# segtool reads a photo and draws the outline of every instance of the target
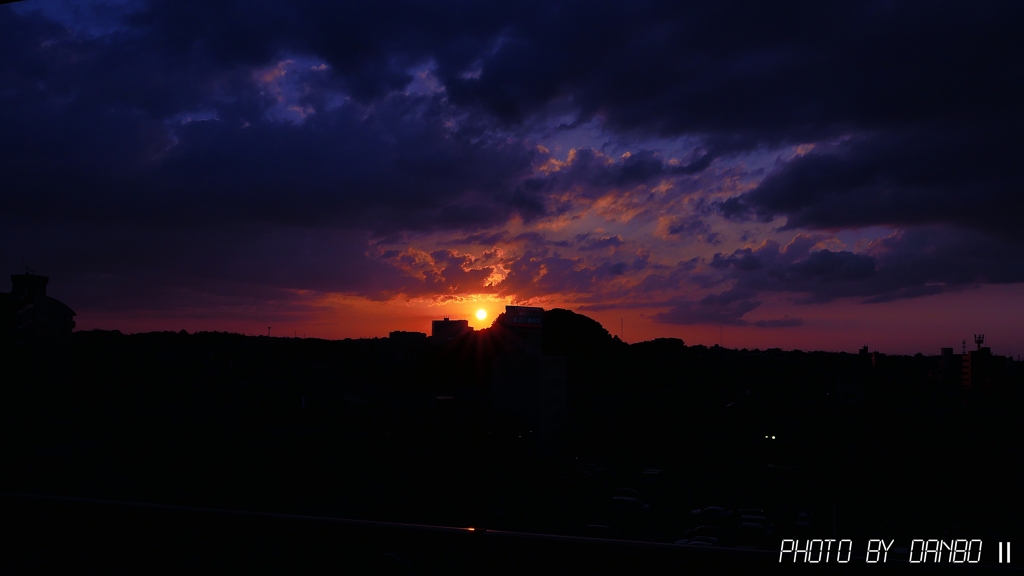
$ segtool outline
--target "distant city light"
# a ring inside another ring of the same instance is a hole
[[[486,318],[487,314],[485,310],[481,309],[478,309],[476,313],[476,317],[480,320],[482,320]]]
[[[775,438],[774,434],[771,438],[774,440]]]

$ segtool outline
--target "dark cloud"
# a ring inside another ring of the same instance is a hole
[[[616,248],[625,244],[620,235],[611,236],[596,238],[589,238],[589,234],[585,234],[577,237],[577,240],[582,243],[576,249],[583,251],[601,250],[607,248]]]
[[[657,151],[642,149],[636,152],[627,153],[617,160],[613,160],[593,149],[581,148],[573,151],[567,160],[567,165],[560,170],[557,175],[562,181],[562,187],[567,188],[575,184],[584,183],[598,188],[625,187],[652,182],[664,177],[693,174],[702,171],[710,165],[710,158],[705,150],[694,150],[690,156],[690,162],[684,165],[670,163]]]
[[[452,127],[437,96],[393,95],[370,108],[300,99],[288,103],[310,108],[306,121],[275,121],[266,115],[278,104],[251,74],[197,60],[194,66],[148,44],[154,41],[143,33],[99,40],[79,37],[43,18],[0,10],[0,127],[0,167],[5,175],[1,206],[5,268],[13,271],[21,254],[43,272],[59,274],[77,309],[116,310],[176,308],[214,313],[234,296],[238,307],[256,297],[297,315],[309,293],[343,293],[384,301],[399,294],[418,295],[487,291],[482,282],[492,269],[465,269],[461,263],[439,262],[440,268],[418,277],[368,255],[368,232],[484,227],[505,220],[518,209],[509,189],[530,170],[534,149],[490,137],[469,122]],[[216,119],[197,122],[167,115],[181,113]],[[297,83],[316,81],[308,72]]]
[[[659,308],[676,304],[679,300],[678,294],[686,281],[690,280],[693,271],[699,264],[699,258],[679,262],[676,266],[672,267],[661,264],[653,264],[649,262],[649,255],[641,249],[628,268],[621,262],[616,264],[616,268],[626,271],[641,272],[645,270],[653,271],[641,276],[640,274],[631,275],[632,279],[640,278],[629,287],[618,287],[595,282],[589,294],[577,296],[576,301],[584,303],[579,309],[585,311],[598,311],[614,309]],[[596,280],[608,280],[607,276]]]
[[[256,222],[369,229],[381,234],[397,230],[436,230],[485,227],[500,223],[519,211],[520,200],[509,191],[529,169],[532,151],[444,130],[436,115],[425,112],[409,116],[405,98],[381,103],[370,118],[360,118],[358,110],[341,108],[298,125],[267,121],[245,126],[216,121],[190,122],[173,130],[129,111],[30,110],[28,115],[14,106],[0,113],[15,138],[0,145],[0,165],[12,186],[23,192],[6,203],[3,211],[27,216],[44,211],[49,218],[191,222]],[[68,139],[78,139],[69,151]],[[118,157],[130,161],[118,165]]]
[[[500,242],[504,242],[508,240],[509,234],[507,230],[503,230],[499,232],[484,232],[473,234],[460,238],[438,242],[439,245],[475,245],[492,246]]]
[[[232,70],[269,64],[285,53],[316,56],[328,62],[335,84],[364,103],[376,101],[410,83],[410,68],[432,62],[437,76],[455,105],[481,108],[502,119],[517,121],[568,99],[581,117],[599,116],[610,128],[654,134],[702,134],[708,143],[681,172],[699,170],[719,153],[767,144],[814,141],[856,130],[872,130],[911,123],[945,123],[950,117],[991,119],[1017,109],[1022,86],[1015,66],[1023,50],[1013,39],[1022,16],[1019,4],[999,1],[971,11],[947,2],[928,6],[874,2],[792,3],[771,7],[749,2],[632,3],[629,7],[563,2],[484,6],[474,2],[426,3],[404,1],[333,5],[301,0],[293,2],[202,3],[155,1],[124,20],[128,32],[117,40],[130,49],[107,53],[108,69],[121,77],[94,83],[106,99],[116,95],[146,111],[176,112],[202,102],[211,86]],[[638,152],[617,175],[623,182],[641,179],[660,169],[650,156]],[[128,83],[138,73],[148,81]],[[159,77],[150,69],[159,64]]]
[[[861,297],[866,304],[929,295],[984,284],[1016,283],[1024,281],[1024,252],[994,236],[968,231],[953,231],[932,227],[925,227],[903,231],[877,241],[864,254],[824,249],[812,251],[810,246],[816,238],[808,235],[798,235],[786,248],[767,240],[759,248],[735,250],[731,255],[716,254],[709,263],[711,267],[726,271],[726,277],[735,281],[733,290],[795,294],[801,303],[822,303],[845,297]]]
[[[867,304],[888,302],[903,299],[934,295],[947,291],[947,287],[940,284],[935,284],[931,285],[926,285],[910,286],[896,289],[890,292],[865,299],[863,302]]]
[[[661,271],[652,273],[645,276],[636,286],[635,291],[640,294],[647,295],[661,293],[674,293],[680,289],[684,280],[691,279],[693,271],[698,264],[698,257],[687,261],[679,262],[673,269],[666,274]]]
[[[762,320],[754,322],[753,325],[757,327],[766,328],[784,328],[797,327],[803,325],[804,323],[802,319],[785,317],[780,319]]]
[[[1024,231],[1015,215],[1024,211],[1024,170],[1018,160],[1020,153],[1018,135],[1024,125],[1019,117],[993,119],[993,125],[965,125],[917,126],[860,136],[834,146],[827,146],[779,165],[755,189],[720,203],[720,210],[727,218],[769,221],[779,216],[787,219],[783,229],[837,229],[887,225],[899,226],[941,224],[991,231],[1018,242],[1024,241]]]
[[[10,29],[0,61],[0,123],[6,136],[0,142],[0,167],[13,193],[1,208],[6,214],[109,222],[143,220],[195,225],[235,221],[369,229],[383,235],[392,231],[486,228],[519,214],[528,219],[543,213],[543,203],[515,189],[530,172],[536,150],[524,144],[491,134],[480,123],[460,115],[440,95],[390,94],[368,107],[345,102],[345,85],[306,65],[284,65],[276,51],[247,50],[218,52],[218,17],[209,22],[192,12],[193,33],[212,37],[178,44],[159,30],[174,20],[147,21],[146,11],[129,20],[136,25],[132,32],[101,38],[81,38],[36,16],[23,17],[0,10],[0,35]],[[279,10],[266,3],[239,22],[244,26]],[[271,66],[263,76],[240,66]],[[257,28],[272,38],[278,25]]]
[[[1019,103],[1024,100],[1024,45],[1013,40],[1024,19],[1024,8],[1013,2],[996,2],[975,11],[957,3],[916,4],[867,1],[768,5],[743,2],[703,2],[679,4],[633,3],[627,11],[611,4],[575,10],[559,3],[548,10],[551,20],[533,20],[515,27],[517,38],[484,58],[479,78],[446,80],[454,102],[478,105],[511,122],[544,110],[557,101],[572,100],[581,118],[596,117],[613,130],[651,135],[701,135],[704,140],[704,161],[739,150],[852,138],[834,149],[813,152],[779,168],[757,189],[721,206],[725,214],[763,219],[785,216],[788,228],[855,228],[881,224],[902,226],[945,223],[1001,232],[1020,239],[1021,229],[1012,215],[1023,210],[1019,135],[1024,129]],[[650,176],[659,166],[641,155],[618,178]]]
[[[898,232],[873,242],[861,253],[820,248],[821,244],[832,241],[827,235],[800,234],[784,247],[773,241],[766,241],[756,248],[739,249],[728,255],[719,253],[704,262],[709,272],[699,272],[696,260],[684,263],[670,274],[654,273],[647,275],[628,290],[604,295],[613,302],[587,306],[595,310],[621,307],[670,308],[652,317],[655,321],[674,324],[747,325],[768,328],[796,327],[803,324],[803,319],[787,317],[750,322],[743,317],[755,309],[768,295],[780,295],[797,304],[827,303],[842,298],[854,298],[865,304],[879,303],[969,289],[985,284],[1024,283],[1024,252],[992,235],[933,227],[921,227]],[[726,285],[729,289],[700,298],[664,298],[683,290],[688,282],[706,289]]]
[[[651,259],[651,252],[648,250],[642,249],[638,251],[636,256],[630,265],[630,269],[636,271],[642,271],[652,266]]]
[[[1023,49],[1014,41],[1022,10],[1016,2],[995,2],[970,11],[955,3],[895,4],[873,1],[787,4],[773,7],[747,2],[632,3],[627,10],[616,4],[599,5],[563,2],[484,6],[474,2],[426,3],[402,1],[338,6],[302,1],[197,4],[159,1],[126,20],[135,33],[138,58],[157,56],[193,76],[197,73],[185,64],[220,71],[267,64],[283,53],[314,55],[329,62],[336,83],[362,102],[376,101],[411,81],[410,68],[430,62],[453,103],[512,123],[565,106],[582,118],[599,117],[612,130],[662,135],[701,135],[707,144],[682,172],[698,170],[720,154],[765,145],[815,141],[856,131],[873,131],[911,124],[944,125],[953,120],[973,119],[989,123],[1017,110],[1022,88],[1016,65]],[[177,92],[198,89],[193,82],[139,83],[156,100],[191,101]],[[626,180],[646,177],[657,165],[638,153],[619,175]]]
[[[652,315],[653,320],[660,323],[687,325],[707,324],[712,325],[744,325],[748,323],[741,317],[759,306],[762,302],[741,298],[734,298],[727,292],[720,295],[710,295],[699,301],[681,301],[669,310]]]
[[[665,134],[701,133],[720,149],[748,148],[760,142],[811,141],[855,127],[875,126],[941,116],[969,102],[989,109],[1016,109],[1015,97],[1021,88],[1011,63],[1020,59],[1021,47],[1013,39],[1021,19],[1021,6],[1011,2],[991,3],[979,11],[948,2],[929,5],[847,1],[822,4],[795,2],[771,6],[748,2],[631,3],[628,10],[614,4],[553,3],[524,22],[512,22],[507,41],[483,58],[478,78],[445,78],[456,101],[478,104],[511,121],[543,108],[556,99],[571,97],[583,116],[600,115],[611,127]]]
[[[334,291],[384,299],[400,294],[479,290],[490,269],[451,251],[436,251],[424,262],[374,246],[443,231],[475,247],[510,241],[502,229],[516,217],[527,225],[620,190],[641,188],[669,178],[695,195],[719,191],[714,182],[689,182],[712,176],[732,182],[737,176],[715,172],[720,160],[800,144],[815,144],[787,162],[779,161],[756,187],[720,203],[695,203],[685,215],[665,213],[669,234],[721,243],[708,218],[711,209],[730,219],[766,222],[785,217],[784,229],[838,230],[886,224],[904,231],[863,251],[816,249],[809,239],[714,255],[701,270],[652,270],[636,287],[661,302],[686,279],[705,288],[732,281],[733,288],[704,300],[673,302],[661,321],[739,323],[765,293],[790,294],[803,303],[855,297],[871,303],[987,284],[1024,281],[1021,253],[1024,174],[1021,157],[1024,43],[1018,41],[1024,7],[1015,1],[976,5],[858,1],[771,4],[740,2],[594,4],[578,2],[508,3],[395,1],[329,4],[310,0],[200,3],[153,0],[120,17],[104,15],[102,35],[59,23],[27,8],[0,8],[0,220],[8,225],[3,257],[10,261],[23,247],[71,273],[160,279],[198,294],[224,277],[246,286]],[[521,298],[560,293],[596,295],[626,275],[654,268],[650,256],[586,262],[546,251],[571,243],[530,231],[511,240],[525,250],[497,290]],[[632,153],[615,158],[583,145],[561,163],[530,138],[563,123],[638,142]],[[667,158],[655,143],[680,137],[687,143],[678,161]],[[579,245],[582,250],[614,247],[632,240],[611,234]],[[659,208],[644,192],[633,199],[651,214]]]
[[[693,151],[689,164],[681,165],[664,157],[658,152],[642,149],[633,153],[627,153],[616,160],[593,148],[579,148],[570,150],[565,161],[559,161],[548,156],[549,160],[541,169],[544,174],[528,178],[519,186],[518,193],[531,198],[569,193],[574,198],[595,199],[613,190],[622,191],[636,186],[657,184],[662,180],[689,175],[704,170],[710,163],[703,151]],[[553,206],[547,212],[559,213],[558,208]]]
[[[678,219],[668,227],[668,234],[695,237],[704,241],[710,244],[717,244],[721,242],[721,234],[712,231],[710,226],[706,220],[697,215],[693,215],[685,218]]]
[[[514,241],[523,243],[529,247],[536,248],[547,246],[562,247],[568,247],[572,246],[572,242],[565,240],[553,240],[549,239],[543,234],[535,232],[526,232],[518,235],[513,238]]]
[[[469,71],[488,53],[496,49],[512,23],[522,18],[533,18],[535,7],[522,3],[507,6],[487,5],[466,1],[428,3],[400,0],[338,4],[313,0],[200,3],[154,0],[149,9],[129,19],[131,26],[147,30],[147,38],[153,47],[179,58],[195,57],[228,67],[240,64],[253,66],[263,64],[284,52],[318,55],[331,65],[332,73],[348,92],[364,103],[374,101],[406,86],[412,78],[410,68],[434,60],[442,77],[457,76]]]
[[[607,289],[606,282],[626,273],[631,267],[626,261],[606,261],[598,263],[589,263],[582,258],[567,258],[543,248],[529,251],[503,265],[510,272],[497,286],[498,294],[504,296],[515,296],[519,301],[552,294],[573,295],[603,294]]]

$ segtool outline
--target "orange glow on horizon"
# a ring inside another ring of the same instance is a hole
[[[1019,353],[1024,331],[1015,321],[1024,311],[1019,285],[987,286],[971,291],[968,298],[956,292],[868,306],[852,301],[840,301],[829,306],[792,304],[783,298],[771,300],[744,318],[745,325],[679,325],[659,322],[657,316],[665,307],[591,310],[572,301],[549,297],[523,301],[491,294],[473,294],[444,301],[426,298],[374,301],[341,295],[305,294],[291,303],[268,302],[263,305],[219,309],[216,315],[207,310],[143,311],[78,310],[77,330],[116,329],[126,333],[172,330],[232,332],[265,337],[267,326],[273,326],[273,338],[287,337],[335,339],[356,338],[386,338],[391,331],[431,332],[431,321],[445,317],[468,320],[476,331],[488,327],[491,319],[478,320],[476,310],[503,310],[503,305],[516,304],[569,309],[595,319],[613,335],[632,343],[667,337],[681,338],[689,345],[722,345],[731,349],[772,348],[855,352],[865,344],[887,354],[937,353],[941,346],[954,345],[970,333],[966,327],[984,321],[1000,354]],[[764,329],[753,324],[758,320],[786,317],[802,318],[804,325],[790,328]],[[893,331],[892,318],[897,314],[911,322],[915,330]],[[946,314],[934,315],[935,307],[947,310]]]

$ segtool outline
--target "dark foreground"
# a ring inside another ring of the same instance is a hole
[[[602,331],[570,326],[561,336],[546,319],[545,354],[567,357],[567,410],[560,448],[540,457],[528,430],[494,418],[486,402],[488,342],[484,337],[439,348],[409,348],[386,339],[336,342],[227,335],[76,333],[67,347],[41,350],[0,348],[0,365],[10,367],[0,391],[0,518],[4,535],[0,573],[237,573],[244,571],[431,574],[486,573],[779,573],[818,568],[860,573],[893,570],[975,572],[981,565],[908,564],[913,539],[983,539],[983,564],[1012,574],[1018,564],[996,564],[999,542],[1024,542],[1024,467],[1019,466],[1019,416],[1024,409],[1021,363],[1009,364],[1001,389],[964,394],[957,371],[936,358],[710,349],[667,340],[624,346]],[[849,565],[778,563],[782,540],[832,539],[854,541]],[[894,542],[888,563],[867,564],[864,555],[870,538]]]
[[[40,573],[190,573],[322,573],[326,572],[384,574],[532,574],[540,573],[663,574],[709,573],[754,574],[804,573],[810,570],[849,573],[902,573],[908,571],[934,573],[1017,573],[1005,565],[911,565],[895,559],[885,564],[865,564],[863,556],[855,554],[847,565],[780,563],[777,553],[748,550],[707,548],[496,531],[345,520],[327,518],[6,494],[0,494],[0,521],[6,537],[0,568],[5,574]]]

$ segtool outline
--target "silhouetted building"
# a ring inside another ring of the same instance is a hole
[[[1003,385],[1007,379],[1008,358],[1001,356],[993,355],[990,348],[981,346],[984,336],[976,336],[977,350],[967,352],[965,340],[962,354],[954,354],[954,349],[950,347],[942,347],[939,362],[939,372],[941,380],[945,383],[960,387],[965,391],[994,391]]]
[[[566,411],[566,359],[562,356],[542,356],[543,308],[508,306],[501,322],[504,350],[496,356],[491,375],[490,396],[493,412],[511,422],[527,435],[532,448],[541,454],[552,454],[560,446]]]
[[[506,306],[506,312],[501,318],[501,323],[507,336],[504,341],[506,353],[520,353],[530,355],[540,355],[542,351],[543,320],[544,310],[538,307]]]
[[[469,325],[467,320],[450,320],[447,316],[440,320],[436,320],[432,321],[432,338],[437,342],[444,342],[452,340],[462,335],[474,331]]]
[[[1003,384],[1006,371],[1007,357],[992,355],[990,348],[979,346],[978,350],[969,352],[963,356],[962,372],[964,389],[971,391],[981,391],[986,392],[993,391]]]
[[[1020,356],[1016,359],[1009,355],[1006,362],[1006,380],[1007,384],[1019,388],[1024,384],[1024,361],[1021,361]]]
[[[3,339],[9,342],[24,343],[56,339],[70,335],[75,326],[74,316],[77,314],[69,307],[57,300],[46,295],[46,288],[49,278],[25,272],[25,274],[11,275],[12,289],[9,294],[0,294],[0,321],[2,325]]]

